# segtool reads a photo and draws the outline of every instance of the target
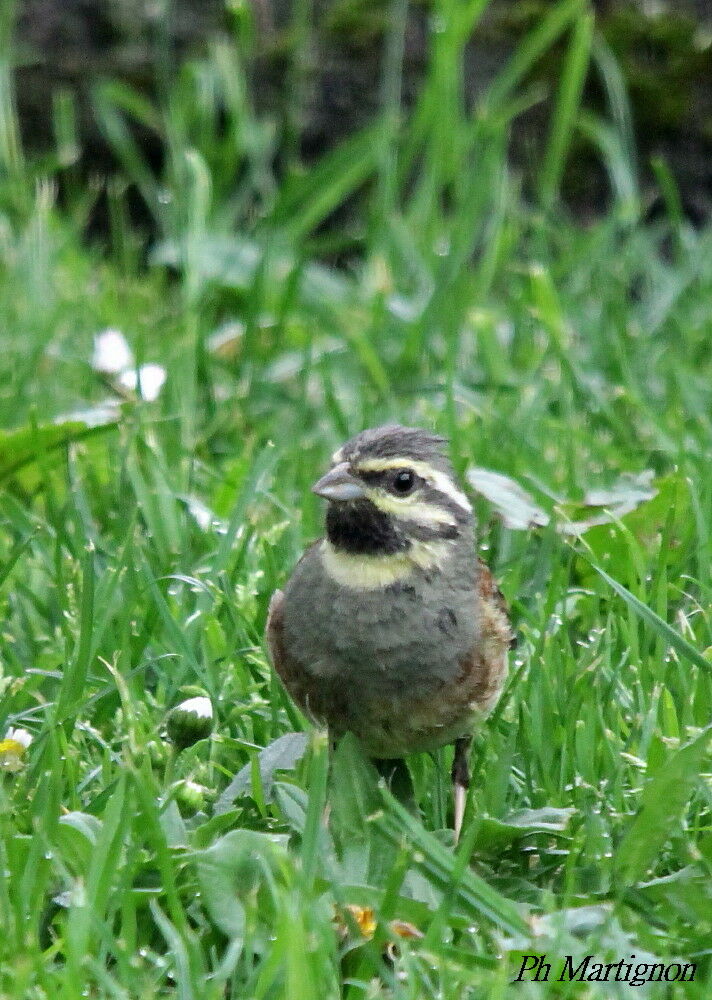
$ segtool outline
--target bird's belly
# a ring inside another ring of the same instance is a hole
[[[463,704],[459,694],[450,699],[446,688],[426,697],[414,698],[407,695],[370,702],[367,706],[357,706],[342,717],[334,728],[336,732],[351,731],[358,737],[368,755],[377,758],[394,758],[417,752],[432,750],[451,743],[460,736],[472,732],[479,714],[472,704]]]

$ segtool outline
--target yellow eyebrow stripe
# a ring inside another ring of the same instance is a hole
[[[447,475],[425,462],[406,457],[396,457],[389,458],[374,458],[355,463],[355,471],[368,473],[386,471],[392,469],[408,468],[412,470],[453,501],[465,511],[471,512],[472,508],[468,499],[457,487]]]

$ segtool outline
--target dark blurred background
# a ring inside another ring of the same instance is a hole
[[[235,23],[250,20],[249,70],[260,112],[274,116],[280,134],[289,134],[284,121],[294,110],[294,87],[300,88],[299,123],[291,123],[302,157],[311,160],[369,121],[378,105],[383,42],[393,5],[382,0],[251,0],[251,5],[231,0],[20,0],[17,11],[17,88],[22,134],[27,148],[40,153],[53,145],[53,104],[64,91],[74,96],[80,141],[76,150],[82,174],[112,172],[112,156],[92,113],[91,91],[101,79],[123,80],[140,93],[152,98],[162,66],[172,70],[176,63],[201,54],[222,35],[235,36]],[[656,201],[650,163],[661,157],[676,178],[685,215],[696,224],[709,217],[712,206],[712,0],[597,0],[598,28],[624,77],[631,104],[643,189],[649,184],[649,213],[656,213]],[[466,92],[472,104],[518,42],[551,7],[547,0],[494,0],[466,51]],[[598,160],[578,137],[562,187],[565,200],[582,219],[604,209],[607,189]],[[427,58],[432,12],[426,0],[408,5],[402,98],[408,105],[417,91]],[[537,158],[547,113],[544,99],[518,118],[512,137],[511,157],[526,178],[527,166]],[[555,47],[537,66],[531,84],[541,85],[543,95],[554,90],[562,52]],[[598,75],[589,72],[583,104],[597,111],[604,100]],[[149,130],[134,126],[145,155],[156,163],[163,153]]]

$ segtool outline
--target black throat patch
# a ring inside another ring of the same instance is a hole
[[[369,500],[358,500],[353,502],[329,504],[326,517],[326,531],[328,539],[335,549],[355,554],[386,555],[404,551],[409,548],[410,542],[398,530],[391,517],[377,509]]]

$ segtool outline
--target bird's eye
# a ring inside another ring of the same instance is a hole
[[[416,483],[416,476],[411,470],[403,469],[396,473],[393,480],[393,488],[396,493],[402,495],[406,495],[412,491]]]

